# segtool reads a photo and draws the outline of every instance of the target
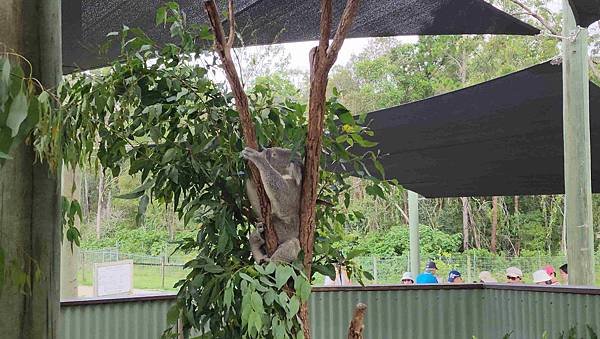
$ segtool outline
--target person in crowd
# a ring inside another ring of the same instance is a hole
[[[464,282],[463,280],[460,272],[456,270],[451,270],[448,275],[448,282],[452,284],[460,284]]]
[[[330,280],[332,279],[327,276],[325,277],[324,286],[347,286],[352,285],[352,283],[349,278],[346,270],[345,266],[341,265],[335,265],[336,280]]]
[[[548,275],[552,278],[552,284],[550,285],[560,285],[559,281],[558,281],[556,272],[553,266],[549,265],[548,265],[544,267],[544,269]]]
[[[416,283],[419,284],[437,284],[438,280],[435,275],[437,271],[437,267],[435,263],[436,262],[430,261],[426,264],[424,272],[420,274],[416,277]]]
[[[552,278],[544,269],[536,271],[533,274],[533,282],[537,285],[552,285]]]
[[[560,274],[564,284],[568,284],[568,264],[565,264],[559,267]]]
[[[404,285],[411,285],[415,283],[415,281],[413,277],[412,276],[411,272],[404,272],[403,277],[402,275],[401,283]]]
[[[491,272],[487,271],[481,271],[479,275],[479,282],[482,283],[497,283],[497,280],[492,276]]]
[[[522,272],[519,268],[515,267],[510,267],[506,269],[506,271],[507,283],[516,284],[518,284],[523,283],[522,278],[523,274]]]

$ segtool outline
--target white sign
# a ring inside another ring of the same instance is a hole
[[[133,291],[133,260],[120,261],[94,264],[94,280],[93,282],[94,296],[102,296],[118,294],[131,294]]]

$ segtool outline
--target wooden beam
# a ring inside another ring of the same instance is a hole
[[[569,266],[569,284],[576,285],[594,285],[594,249],[592,207],[589,105],[588,41],[588,33],[586,29],[577,26],[568,0],[563,0],[563,41],[562,45],[563,53],[563,124],[564,146],[565,203],[565,220],[567,231],[567,255]]]
[[[410,249],[409,253],[410,259],[410,269],[413,276],[414,277],[419,274],[420,270],[420,255],[419,251],[420,247],[419,234],[419,226],[418,203],[418,194],[412,191],[408,191],[409,217],[409,235]]]
[[[5,263],[14,260],[32,283],[23,294],[9,277],[0,289],[0,338],[21,338],[50,339],[59,338],[58,330],[60,311],[60,250],[61,246],[60,211],[60,167],[52,172],[47,164],[35,160],[35,152],[32,146],[24,143],[15,147],[10,154],[14,159],[6,162],[0,171],[0,246],[6,255]],[[62,75],[61,40],[61,0],[1,0],[0,5],[0,33],[2,44],[1,51],[8,50],[22,55],[31,62],[33,76],[49,89],[58,85]]]

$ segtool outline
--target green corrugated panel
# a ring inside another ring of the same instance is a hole
[[[65,306],[61,307],[62,320],[61,325],[61,339],[144,339],[159,338],[166,327],[166,313],[175,300],[157,300],[155,301],[129,302],[76,306]]]
[[[572,327],[578,326],[578,338],[587,338],[586,325],[592,326],[596,332],[600,335],[600,295],[595,295],[523,291],[486,289],[486,313],[494,316],[490,319],[489,326],[490,334],[481,339],[490,339],[501,338],[504,334],[512,332],[511,339],[541,339],[545,330],[548,334],[548,339],[558,338],[561,332],[566,331]]]
[[[365,322],[365,339],[470,339],[475,336],[479,339],[501,339],[506,333],[513,332],[511,339],[541,339],[543,331],[548,331],[548,339],[558,338],[559,333],[576,325],[583,331],[586,325],[592,325],[600,335],[600,295],[589,294],[559,293],[500,289],[490,287],[475,289],[465,289],[355,289],[313,292],[310,301],[313,338],[318,339],[346,338],[348,325],[355,305],[361,301],[368,306]],[[62,307],[61,339],[146,339],[159,338],[166,326],[166,313],[175,300],[164,300],[132,301],[108,304],[98,304]],[[581,331],[578,337],[587,337]]]
[[[353,309],[358,302],[366,303],[368,307],[365,322],[365,339],[415,338],[430,339],[448,338],[469,339],[474,335],[480,336],[484,319],[481,311],[483,307],[481,302],[482,290],[397,290],[393,291],[352,291],[318,292],[313,293],[311,299],[311,318],[313,337],[317,339],[345,338]]]

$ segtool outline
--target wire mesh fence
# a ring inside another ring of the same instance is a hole
[[[134,264],[134,288],[141,289],[172,289],[174,284],[179,280],[185,277],[187,273],[183,267],[188,258],[181,256],[173,256],[163,255],[155,256],[139,254],[125,253],[120,251],[116,248],[106,248],[98,250],[81,250],[79,261],[79,279],[82,285],[92,285],[93,277],[94,264],[124,260],[132,260]]]
[[[107,248],[99,250],[80,250],[79,280],[84,285],[92,285],[94,263],[98,263],[123,260],[132,260],[134,264],[134,287],[140,289],[173,289],[173,285],[179,280],[185,277],[188,272],[182,266],[190,259],[182,256],[170,256],[166,255],[154,256],[119,252],[119,248]],[[420,268],[424,267],[426,262],[430,260],[435,261],[438,268],[438,275],[443,281],[450,270],[458,270],[462,275],[465,282],[479,282],[478,276],[481,271],[490,271],[499,282],[505,282],[505,269],[512,266],[520,268],[523,273],[525,282],[532,282],[532,272],[543,268],[548,265],[552,265],[558,273],[558,268],[566,262],[566,256],[556,256],[542,255],[522,257],[506,257],[502,256],[484,257],[475,255],[455,254],[457,255],[433,257],[422,256]],[[365,282],[369,284],[395,284],[400,283],[402,274],[410,269],[410,258],[406,255],[391,257],[360,257],[355,259],[361,264],[364,269],[373,275],[374,280]],[[596,257],[596,271],[600,271],[600,258]],[[322,283],[323,276],[316,280],[317,285]],[[418,272],[413,272],[413,276],[417,276]],[[600,285],[597,280],[596,285]]]

